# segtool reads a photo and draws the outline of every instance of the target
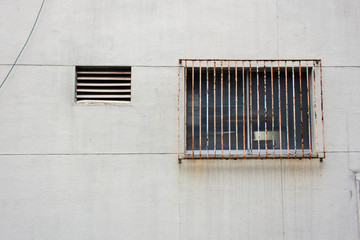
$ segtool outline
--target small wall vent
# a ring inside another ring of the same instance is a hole
[[[120,102],[129,103],[131,99],[131,67],[124,67],[102,66],[76,66],[76,102]]]

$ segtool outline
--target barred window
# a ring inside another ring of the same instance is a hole
[[[184,158],[295,158],[324,157],[325,148],[323,137],[323,115],[321,71],[321,60],[181,60],[181,66],[184,70],[185,106]]]

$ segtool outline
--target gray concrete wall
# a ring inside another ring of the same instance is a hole
[[[71,1],[46,1],[35,30],[17,65],[0,92],[0,239],[274,239],[358,239],[358,217],[355,175],[360,169],[360,129],[358,125],[360,101],[360,53],[358,45],[360,38],[360,2],[354,0],[332,1],[284,1],[280,0],[242,1],[228,0],[219,2],[209,1]],[[178,73],[177,64],[179,58],[223,58],[250,59],[321,58],[323,63],[326,157],[321,164],[319,160],[185,161],[178,165],[178,121],[177,111]],[[83,105],[74,103],[75,65],[119,65],[132,66],[132,99],[130,104],[118,105]],[[4,78],[29,33],[42,1],[28,0],[1,0],[0,5],[0,81]]]

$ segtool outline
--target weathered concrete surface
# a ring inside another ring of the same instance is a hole
[[[152,239],[177,238],[179,229],[178,204],[179,194],[178,187],[178,164],[175,156],[168,156],[148,155],[141,158],[137,156],[110,156],[98,155],[86,156],[82,155],[74,156],[0,156],[1,167],[0,182],[0,233],[1,239],[130,239]]]
[[[281,169],[280,161],[206,161],[198,161],[184,160],[181,164],[181,169],[180,180],[181,232],[182,239],[259,239],[264,236],[270,236],[274,239],[281,239],[283,230],[282,211],[282,181],[280,173]]]
[[[339,66],[359,66],[358,46],[358,41],[360,38],[360,30],[359,26],[360,22],[359,14],[360,5],[359,1],[354,0],[334,1],[313,1],[309,0],[301,1],[294,1],[278,0],[278,23],[279,45],[279,53],[281,57],[287,58],[292,57],[305,58],[310,56],[316,58],[322,58],[324,65]]]
[[[331,153],[326,162],[321,163],[317,160],[290,161],[286,160],[222,161],[182,161],[180,179],[181,233],[182,239],[260,239],[267,235],[271,239],[351,239],[357,236],[357,220],[356,191],[354,185],[354,176],[348,169],[346,155],[342,155],[343,159],[336,159]],[[343,226],[342,230],[338,228],[339,224]]]
[[[301,1],[262,0],[257,2],[229,0],[219,1],[90,1],[55,1],[46,1],[36,28],[16,67],[0,92],[0,239],[228,239],[339,239],[352,240],[358,238],[357,196],[355,186],[355,173],[360,171],[359,83],[360,55],[358,44],[360,40],[360,2],[355,0]],[[178,58],[234,58],[238,59],[269,58],[321,58],[323,64],[326,158],[321,164],[318,160],[215,161],[183,161],[180,166],[177,162],[178,143],[177,100],[178,86]],[[75,65],[132,65],[132,102],[124,105],[83,105],[74,103],[74,79]],[[41,3],[37,0],[1,0],[0,5],[0,81],[6,75],[27,37]]]
[[[270,0],[245,3],[233,0],[221,2],[201,1],[196,2],[187,0],[180,3],[169,0],[161,1],[122,1],[90,2],[85,0],[75,1],[49,1],[45,3],[44,10],[32,39],[19,63],[87,65],[87,64],[112,65],[176,65],[179,58],[189,57],[204,58],[215,57],[250,58],[259,57],[266,58],[275,57],[277,53],[276,34],[276,0]],[[10,11],[14,15],[7,15],[3,20],[9,22],[16,19],[14,16],[28,15],[33,16],[37,9],[13,9],[10,2],[4,2],[2,11]],[[0,63],[10,63],[15,50],[2,47],[0,51],[5,53],[0,59]],[[9,43],[14,39],[23,39],[25,35],[24,31],[17,31],[4,42],[0,41],[0,45]],[[31,4],[40,6],[40,2],[33,0]],[[21,21],[25,24],[33,19],[29,18]],[[22,0],[17,3],[21,6]]]
[[[330,68],[324,68],[323,72],[324,84],[324,102],[326,103],[325,107],[326,143],[328,151],[360,151],[360,141],[359,137],[360,132],[360,128],[357,123],[360,115],[360,86],[358,82],[358,77],[360,73],[360,68],[356,67],[340,68],[332,67]]]
[[[178,90],[177,68],[171,67],[152,68],[146,67],[132,67],[132,100],[130,104],[119,105],[89,106],[74,103],[74,67],[17,66],[0,95],[0,109],[1,115],[0,134],[0,153],[99,153],[103,152],[112,153],[116,152],[137,153],[177,153],[177,94]]]

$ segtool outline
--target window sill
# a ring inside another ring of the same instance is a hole
[[[74,103],[75,105],[84,106],[105,106],[103,105],[110,106],[132,106],[131,102],[112,101],[98,101],[88,100],[84,100],[82,101],[75,101]]]
[[[208,152],[205,150],[201,151],[201,156],[199,150],[193,152],[189,149],[186,153],[179,156],[179,161],[184,160],[259,160],[263,160],[286,159],[292,160],[315,159],[319,159],[321,162],[325,156],[322,154],[311,153],[307,148],[304,152],[297,150],[295,155],[295,150],[289,150],[289,154],[286,149],[280,150],[278,149],[274,151],[270,148],[267,152],[264,150],[253,150],[252,153],[248,150],[244,152],[245,151],[239,151],[236,155],[236,150],[232,150],[229,155],[229,151],[224,150],[223,153],[221,150],[217,150],[216,153],[212,150]]]

